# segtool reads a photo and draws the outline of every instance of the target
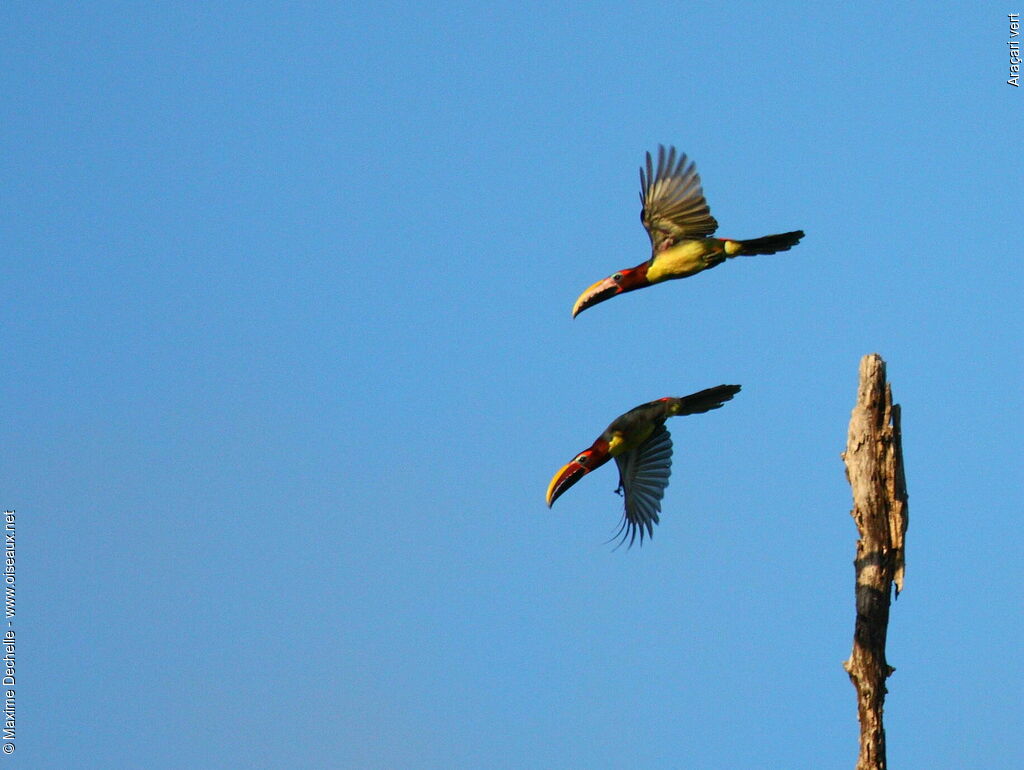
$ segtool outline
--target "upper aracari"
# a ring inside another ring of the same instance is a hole
[[[795,231],[743,241],[710,237],[718,227],[703,194],[700,178],[693,163],[682,153],[677,154],[674,147],[659,146],[657,169],[653,169],[651,153],[646,153],[646,169],[640,168],[642,212],[641,220],[651,240],[652,256],[648,261],[629,269],[621,270],[591,286],[579,296],[573,308],[573,317],[589,307],[617,295],[668,280],[687,277],[716,266],[731,257],[767,254],[788,250],[799,242],[804,235],[803,231]]]
[[[614,458],[619,469],[619,491],[624,495],[624,515],[622,524],[613,539],[621,534],[623,543],[628,536],[631,546],[638,533],[642,544],[645,532],[653,537],[653,525],[658,523],[662,499],[669,480],[673,442],[664,424],[669,417],[707,412],[720,407],[740,391],[741,386],[724,384],[680,398],[666,397],[637,406],[614,420],[595,441],[556,473],[549,484],[546,497],[548,506],[585,475]]]

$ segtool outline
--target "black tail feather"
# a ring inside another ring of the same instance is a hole
[[[703,413],[711,410],[720,408],[724,403],[732,399],[741,389],[741,385],[718,385],[678,399],[680,410],[678,414],[683,415]]]
[[[804,236],[804,232],[801,230],[786,233],[770,235],[755,239],[741,241],[742,249],[740,256],[770,254],[788,250],[797,244]]]

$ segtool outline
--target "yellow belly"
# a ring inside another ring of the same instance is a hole
[[[673,278],[680,278],[690,276],[707,268],[708,264],[704,256],[709,252],[708,240],[686,240],[658,254],[648,269],[647,276],[652,283]]]

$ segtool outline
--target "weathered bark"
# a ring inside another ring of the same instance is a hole
[[[886,770],[886,758],[883,710],[887,678],[895,670],[886,662],[885,649],[892,587],[895,582],[896,597],[903,588],[905,555],[904,541],[908,520],[907,496],[901,447],[900,408],[892,403],[891,389],[885,378],[885,363],[876,353],[861,359],[857,402],[851,416],[847,447],[843,457],[853,496],[852,514],[860,535],[856,551],[856,620],[852,653],[844,665],[857,692],[860,733],[860,754],[855,770]]]

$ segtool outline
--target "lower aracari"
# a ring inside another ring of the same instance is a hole
[[[548,488],[546,497],[548,506],[584,476],[614,458],[617,464],[620,478],[618,491],[624,496],[624,513],[621,527],[613,538],[621,536],[620,546],[628,538],[631,547],[638,533],[642,544],[645,533],[653,538],[653,525],[658,523],[662,497],[669,482],[673,444],[664,423],[669,417],[702,413],[719,408],[741,390],[740,385],[719,385],[681,398],[667,397],[637,406],[614,420],[595,441],[555,474]]]

